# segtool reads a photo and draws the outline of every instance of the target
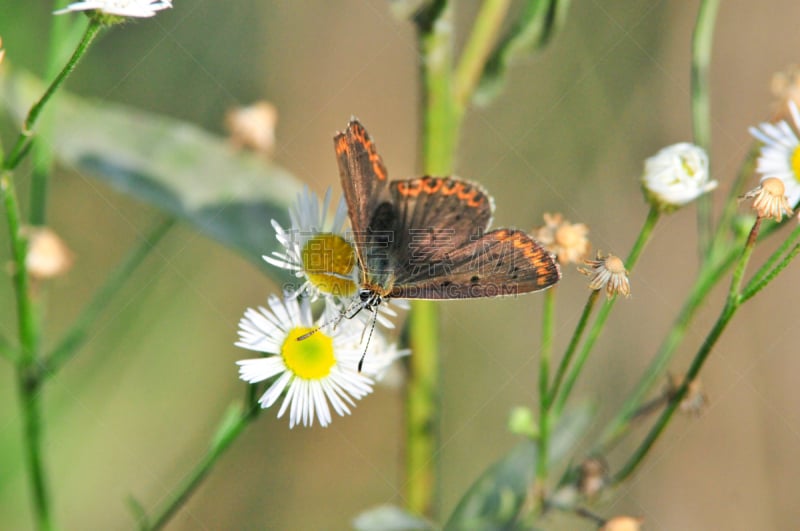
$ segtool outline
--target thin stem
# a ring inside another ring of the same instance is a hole
[[[23,444],[26,454],[26,462],[31,483],[35,519],[38,529],[43,530],[53,529],[51,507],[41,448],[41,418],[39,396],[39,387],[30,376],[38,355],[39,335],[38,318],[29,287],[29,278],[26,266],[27,242],[22,233],[22,220],[13,180],[9,172],[3,172],[0,176],[0,187],[6,212],[14,271],[13,275],[17,310],[18,330],[20,350],[16,365],[17,388],[23,425]]]
[[[140,529],[144,530],[153,531],[163,528],[177,512],[189,499],[205,478],[219,459],[250,423],[258,416],[259,408],[255,398],[256,385],[249,385],[247,393],[247,402],[244,411],[238,414],[232,421],[224,420],[220,428],[214,437],[206,454],[177,488],[173,490],[170,496],[155,513],[155,516],[144,521],[140,521]]]
[[[85,341],[90,326],[95,323],[97,318],[108,305],[124,283],[175,224],[175,219],[170,217],[161,221],[143,238],[138,246],[130,252],[126,258],[106,280],[102,287],[98,290],[93,298],[50,354],[44,357],[39,365],[38,377],[46,379],[56,374],[61,367],[72,358]]]
[[[728,302],[697,354],[681,385],[644,440],[634,453],[613,478],[614,483],[622,482],[631,475],[646,456],[660,435],[666,427],[688,390],[688,384],[695,379],[716,342],[735,313],[738,304]]]
[[[555,411],[558,415],[562,410],[567,400],[597,339],[601,333],[617,297],[606,300],[601,307],[591,329],[573,366],[566,378],[562,391],[556,399]],[[660,212],[656,207],[652,207],[633,246],[625,263],[626,268],[630,271],[634,268],[646,244],[649,240],[660,216]]]
[[[455,105],[460,109],[466,108],[483,71],[486,62],[497,39],[498,33],[510,6],[510,0],[485,0],[482,5],[476,17],[474,26],[464,48],[454,76],[454,91]]]
[[[748,285],[743,292],[741,298],[741,303],[745,302],[754,296],[770,282],[779,275],[800,252],[800,245],[795,245],[792,249],[776,267],[758,283],[752,286]]]
[[[30,224],[36,226],[44,225],[46,221],[48,184],[53,162],[53,152],[51,148],[51,142],[53,125],[50,114],[45,114],[40,123],[38,136],[40,141],[35,143],[32,150],[32,169],[29,201],[30,207]],[[51,79],[57,75],[63,48],[70,29],[77,22],[71,17],[51,17],[52,22],[44,71],[44,79]],[[65,0],[59,0],[54,4],[54,9],[60,9]]]
[[[411,348],[414,353],[410,360],[410,371],[406,394],[406,473],[405,496],[407,507],[413,513],[434,517],[438,508],[437,457],[440,433],[440,399],[439,318],[437,308],[429,301],[413,301],[409,320],[409,335]],[[444,0],[438,0],[430,4],[416,18],[421,59],[421,73],[423,85],[422,148],[423,171],[430,175],[446,175],[451,173],[454,159],[460,121],[453,102],[452,78],[453,50],[453,8]]]
[[[752,277],[745,288],[743,295],[744,298],[750,298],[756,292],[763,288],[775,275],[775,270],[778,268],[783,269],[788,263],[785,258],[776,268],[776,264],[787,251],[793,246],[800,236],[800,225],[798,225],[789,236],[772,254]],[[769,277],[769,280],[764,281]]]
[[[625,480],[633,473],[649,452],[670,421],[680,403],[687,394],[690,383],[696,379],[717,341],[741,304],[741,283],[747,266],[755,246],[762,219],[758,218],[754,224],[733,274],[726,302],[720,315],[695,356],[679,388],[641,444],[613,478],[614,484]]]
[[[720,0],[702,0],[699,10],[694,31],[692,45],[691,88],[691,104],[694,139],[695,143],[709,152],[711,147],[711,124],[709,68],[711,58],[713,39],[713,33]],[[712,223],[711,200],[707,194],[697,200],[698,222],[698,235],[701,262],[708,253],[711,239]]]
[[[548,400],[551,404],[557,396],[564,377],[587,324],[590,315],[598,299],[600,292],[599,290],[592,290],[588,298],[579,321],[574,331],[569,344],[559,364],[557,371]]]
[[[723,243],[728,238],[732,228],[731,224],[738,211],[739,203],[738,197],[741,196],[748,180],[752,178],[755,172],[756,163],[759,152],[758,145],[754,142],[738,171],[726,198],[713,239],[710,251],[710,257],[713,259]],[[766,231],[762,231],[761,237],[765,236]]]
[[[34,133],[33,129],[41,113],[48,102],[75,68],[102,27],[101,23],[91,19],[82,38],[74,52],[64,67],[37,102],[33,105],[28,114],[15,144],[4,163],[4,169],[15,169],[30,146],[31,137]]]
[[[536,469],[536,480],[538,488],[539,500],[542,506],[546,491],[546,485],[548,473],[548,451],[550,431],[550,406],[549,393],[550,367],[552,355],[554,328],[554,320],[556,297],[556,291],[555,287],[545,292],[544,304],[542,320],[542,345],[540,355],[539,384],[539,426],[538,447]]]

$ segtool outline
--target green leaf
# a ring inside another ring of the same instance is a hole
[[[519,57],[541,50],[548,44],[564,24],[570,0],[528,0],[521,15],[507,35],[502,38],[488,59],[473,98],[475,103],[480,106],[488,105],[501,91],[506,81],[508,67]]]
[[[382,505],[363,512],[357,516],[353,521],[353,527],[358,531],[431,531],[436,528],[430,522],[403,509],[392,505]]]
[[[537,449],[535,442],[527,439],[521,442],[504,457],[489,467],[460,500],[445,526],[446,530],[456,531],[506,529],[524,529],[523,523],[517,521],[519,512],[533,483],[535,476]],[[564,413],[552,432],[549,461],[553,463],[560,460],[572,450],[590,424],[594,408],[587,403]]]
[[[235,152],[225,140],[188,123],[124,106],[96,100],[87,100],[62,91],[54,105],[45,111],[53,114],[55,154],[67,166],[95,177],[121,192],[132,196],[191,224],[203,233],[228,246],[273,275],[275,268],[266,268],[261,256],[278,247],[269,221],[274,218],[285,225],[288,215],[287,210],[302,184],[279,166],[250,153]],[[14,115],[22,116],[43,89],[41,82],[28,75],[17,73],[0,79],[5,104]]]

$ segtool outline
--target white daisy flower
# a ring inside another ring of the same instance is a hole
[[[284,301],[273,295],[268,300],[268,308],[248,309],[239,323],[239,347],[264,353],[265,357],[238,361],[240,378],[249,384],[274,379],[259,401],[262,408],[269,408],[286,392],[277,415],[280,419],[289,410],[290,429],[296,425],[312,426],[316,417],[322,426],[327,426],[332,420],[329,404],[339,416],[349,414],[356,401],[370,393],[375,379],[381,376],[395,359],[408,352],[387,349],[382,354],[376,349],[383,345],[382,340],[376,340],[367,355],[362,372],[357,369],[363,350],[360,339],[363,327],[360,322],[347,321],[330,333],[318,329],[313,320],[308,299],[288,298]],[[314,331],[302,340],[297,339]]]
[[[700,196],[716,188],[719,182],[709,180],[708,158],[704,150],[700,147],[690,143],[678,143],[662,149],[655,155],[646,160],[644,174],[641,180],[645,194],[649,201],[664,211],[672,211],[694,200]]]
[[[764,144],[761,148],[757,163],[757,171],[762,174],[761,183],[771,177],[779,178],[784,184],[785,192],[789,205],[796,207],[800,201],[800,140],[796,131],[800,128],[800,113],[797,106],[792,100],[788,102],[793,124],[791,126],[787,121],[782,120],[774,124],[766,122],[756,127],[748,129],[753,136]]]
[[[65,8],[54,12],[53,14],[58,15],[73,12],[96,10],[105,14],[126,17],[130,17],[145,18],[154,16],[158,11],[172,7],[171,0],[87,0],[72,3]]]
[[[312,301],[323,295],[338,301],[352,297],[358,290],[358,274],[357,261],[354,247],[345,237],[344,225],[347,217],[347,208],[343,198],[339,201],[332,224],[327,230],[323,228],[331,197],[331,188],[328,188],[320,209],[318,198],[307,186],[298,195],[296,204],[289,209],[291,228],[287,230],[283,229],[277,221],[271,220],[277,239],[284,248],[284,252],[273,252],[271,256],[263,256],[264,260],[271,265],[294,272],[296,277],[306,279],[296,292],[309,295]]]
[[[293,272],[297,278],[305,279],[301,286],[292,290],[298,295],[308,295],[313,302],[321,296],[325,298],[327,312],[331,312],[330,322],[338,321],[335,314],[340,314],[353,304],[358,296],[360,276],[355,250],[346,233],[347,207],[343,197],[339,202],[330,228],[323,229],[330,205],[332,189],[328,188],[321,205],[316,194],[305,186],[298,195],[296,204],[289,209],[291,229],[285,230],[273,219],[272,224],[276,232],[276,237],[284,250],[262,258],[269,264]],[[399,314],[386,302],[378,306],[377,322],[387,328],[395,328],[392,319]],[[370,312],[361,311],[357,314],[359,321],[368,323],[372,316]],[[409,309],[408,301],[394,299],[392,303],[396,308]]]

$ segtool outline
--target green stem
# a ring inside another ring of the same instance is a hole
[[[745,288],[743,294],[743,298],[748,299],[762,288],[788,264],[787,258],[784,258],[779,264],[778,262],[785,253],[794,245],[800,236],[800,224],[792,232],[788,238],[779,246],[752,277]]]
[[[551,404],[557,396],[564,377],[573,357],[575,351],[584,331],[590,315],[598,299],[600,292],[599,290],[592,290],[588,298],[579,321],[574,331],[569,344],[559,364],[557,371],[548,400]]]
[[[247,393],[246,409],[229,422],[226,418],[212,440],[210,448],[201,460],[177,488],[173,490],[170,496],[155,513],[155,517],[140,520],[140,529],[151,531],[162,529],[176,513],[188,500],[205,478],[219,459],[244,430],[258,415],[260,409],[256,399],[257,386],[249,385]]]
[[[448,175],[452,172],[461,118],[461,113],[457,110],[453,94],[453,50],[454,44],[452,7],[446,2],[437,2],[431,10],[443,3],[441,10],[437,11],[434,18],[419,26],[419,43],[422,60],[423,102],[422,160],[424,173],[430,175]]]
[[[762,219],[758,218],[754,224],[733,274],[726,302],[720,315],[695,356],[679,388],[641,444],[613,478],[613,483],[622,482],[632,474],[647,455],[661,434],[667,426],[681,402],[686,395],[690,384],[696,379],[717,341],[741,304],[741,286],[744,273],[755,246]]]
[[[548,456],[550,417],[550,407],[549,392],[550,370],[553,346],[555,305],[556,301],[556,290],[554,286],[545,292],[544,304],[542,320],[542,345],[540,355],[539,386],[539,431],[536,470],[536,476],[540,501],[543,502],[546,491],[545,487],[548,474]]]
[[[13,180],[9,172],[3,172],[0,176],[0,189],[5,207],[13,260],[13,275],[16,300],[20,350],[16,365],[17,388],[23,425],[23,444],[26,454],[26,462],[31,483],[34,513],[38,529],[45,530],[52,529],[51,507],[41,447],[41,417],[39,397],[39,385],[30,377],[38,356],[39,338],[38,316],[30,293],[29,278],[26,266],[27,242],[22,233],[22,220]]]
[[[741,297],[743,303],[751,298],[768,284],[783,271],[796,256],[800,249],[800,245],[795,243],[800,237],[800,226],[797,226],[786,241],[769,258],[743,289]],[[776,261],[786,252],[789,245],[793,245],[792,249],[776,264]]]
[[[557,416],[561,412],[574,386],[591,351],[603,328],[616,300],[616,296],[607,300],[600,309],[592,327],[589,332],[581,350],[572,368],[567,375],[562,392],[557,396],[554,410]],[[652,207],[632,248],[625,263],[626,268],[631,271],[634,267],[646,244],[649,240],[660,216],[660,212],[656,207]]]
[[[414,354],[410,359],[409,379],[406,391],[406,469],[405,498],[408,509],[415,514],[434,516],[438,508],[438,487],[437,478],[440,419],[440,403],[439,314],[431,301],[413,301],[409,319],[410,346]],[[422,149],[423,171],[429,175],[446,175],[452,172],[460,120],[457,115],[453,101],[452,69],[453,59],[453,9],[445,0],[437,0],[416,17],[421,60],[421,74],[423,86]]]
[[[48,102],[75,68],[102,27],[100,23],[92,19],[89,23],[83,36],[76,49],[64,67],[37,102],[31,108],[23,124],[22,130],[13,148],[4,162],[4,169],[15,169],[30,147],[31,138],[34,133],[33,129],[41,113]]]
[[[694,140],[696,144],[710,153],[711,143],[710,85],[709,78],[709,67],[711,60],[714,28],[720,0],[702,0],[699,10],[694,31],[692,45],[691,86],[691,103]],[[711,197],[707,194],[697,200],[698,222],[698,238],[701,262],[707,255],[711,239],[712,224]]]
[[[143,238],[138,246],[130,252],[126,258],[106,280],[102,287],[97,291],[93,298],[50,354],[44,357],[39,365],[37,376],[42,379],[46,379],[56,374],[61,367],[72,358],[86,339],[89,328],[108,305],[124,283],[175,224],[175,218],[166,218],[160,222]]]
[[[475,24],[465,46],[455,73],[454,82],[454,97],[457,108],[462,110],[466,108],[477,85],[510,5],[510,0],[485,0],[475,19]]]
[[[49,115],[44,115],[40,123],[38,136],[40,141],[35,143],[32,150],[32,169],[29,201],[30,207],[30,224],[36,226],[44,225],[46,221],[46,210],[49,179],[53,163],[53,153],[51,147],[53,125]],[[52,22],[44,71],[44,79],[50,79],[57,75],[63,48],[71,25],[76,21],[71,17],[52,17]],[[57,9],[63,7],[64,0],[58,0],[53,7]]]

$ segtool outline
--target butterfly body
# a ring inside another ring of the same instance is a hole
[[[480,185],[452,177],[427,177],[388,181],[388,171],[363,125],[353,118],[345,131],[335,135],[334,142],[341,179],[350,217],[355,247],[361,271],[360,307],[372,308],[387,298],[446,300],[513,295],[545,289],[560,280],[560,271],[554,257],[523,231],[504,228],[488,231],[494,209],[493,200]]]

